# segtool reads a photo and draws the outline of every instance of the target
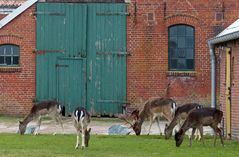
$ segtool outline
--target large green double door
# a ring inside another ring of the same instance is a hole
[[[38,3],[36,15],[37,21],[37,48],[36,52],[37,56],[36,72],[37,72],[36,82],[37,100],[39,101],[43,100],[56,99],[62,103],[66,108],[66,112],[72,112],[76,106],[81,106],[85,107],[94,115],[108,115],[122,113],[122,106],[126,101],[126,59],[127,55],[126,50],[126,8],[125,4],[121,4],[71,3]]]

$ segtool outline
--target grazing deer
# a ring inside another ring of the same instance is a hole
[[[62,122],[62,118],[61,115],[63,111],[63,108],[57,101],[51,100],[47,101],[43,101],[39,103],[34,105],[31,109],[30,113],[25,117],[23,121],[19,121],[19,131],[22,136],[24,134],[28,123],[35,119],[38,119],[37,125],[37,129],[36,129],[34,134],[37,135],[40,129],[41,121],[41,117],[44,116],[48,116],[52,118],[57,122],[60,123],[62,130],[62,131],[64,135],[64,130]],[[55,132],[54,134],[56,134]]]
[[[190,140],[190,145],[191,147],[193,137],[196,129],[199,129],[201,136],[201,138],[204,145],[203,132],[203,126],[208,126],[212,127],[215,132],[214,139],[214,147],[216,143],[217,133],[219,134],[221,140],[221,144],[224,145],[221,133],[221,131],[218,127],[218,125],[221,121],[223,116],[223,112],[217,109],[211,108],[202,108],[200,109],[194,110],[190,113],[180,129],[175,135],[176,146],[179,147],[183,141],[183,137],[186,131],[190,128],[192,128],[192,134]]]
[[[79,108],[76,108],[73,114],[73,120],[75,129],[76,127],[77,135],[77,139],[75,149],[78,149],[79,145],[79,140],[80,132],[82,135],[82,143],[81,147],[82,149],[86,147],[88,147],[89,143],[90,137],[91,128],[90,127],[87,131],[87,128],[90,122],[90,115],[86,110],[86,109],[82,107],[81,108],[77,107]]]
[[[165,124],[165,131],[164,129],[165,138],[168,139],[171,135],[172,137],[172,132],[174,128],[178,123],[181,128],[183,121],[185,121],[189,113],[195,109],[199,109],[203,107],[202,106],[196,103],[189,103],[178,107],[175,112],[174,118],[173,119],[169,125],[167,124]],[[199,136],[198,138],[200,139],[201,137]]]
[[[130,124],[134,131],[135,131],[136,135],[140,135],[143,122],[147,120],[148,119],[150,120],[150,124],[148,132],[149,135],[151,127],[154,121],[157,120],[157,122],[160,134],[161,134],[161,130],[159,125],[160,119],[160,117],[164,117],[169,121],[171,121],[176,108],[176,102],[171,99],[167,98],[152,98],[145,102],[144,107],[140,112],[136,111],[134,112],[139,115],[133,116],[137,118],[134,123],[135,124],[131,124],[127,119],[124,119],[126,122]]]

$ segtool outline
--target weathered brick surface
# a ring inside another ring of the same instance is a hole
[[[239,2],[231,0],[203,1],[169,0],[164,2],[163,0],[132,0],[128,7],[130,14],[127,20],[127,49],[132,55],[128,57],[127,74],[127,96],[129,101],[132,106],[141,99],[148,99],[149,97],[160,96],[168,96],[174,98],[178,103],[195,102],[210,106],[211,96],[210,58],[207,40],[217,34],[238,18],[238,14],[237,7],[239,6]],[[187,24],[195,27],[195,71],[190,73],[186,73],[168,72],[168,27],[176,24]]]
[[[36,26],[35,22],[35,18],[30,14],[35,11],[35,6],[32,6],[24,12],[17,17],[12,21],[1,29],[0,30],[0,44],[15,44],[20,46],[20,66],[15,68],[11,67],[0,67],[0,114],[17,115],[23,115],[27,113],[30,109],[32,105],[32,100],[35,96],[35,55],[32,53],[35,48],[36,43],[35,32]]]

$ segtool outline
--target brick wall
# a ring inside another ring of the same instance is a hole
[[[2,28],[0,30],[0,44],[15,44],[20,46],[20,67],[0,67],[0,114],[21,115],[26,114],[30,109],[32,105],[32,101],[35,96],[35,56],[32,52],[35,48],[36,43],[35,38],[35,27],[36,29],[35,18],[30,14],[35,11],[35,6],[32,6],[23,13],[21,14],[12,21]]]
[[[204,1],[187,1],[169,0],[164,2],[163,0],[132,0],[128,7],[130,14],[127,20],[127,49],[132,55],[128,57],[127,64],[127,94],[128,100],[132,106],[141,100],[145,100],[150,97],[161,96],[166,96],[171,97],[179,103],[196,102],[210,106],[211,96],[210,58],[207,40],[217,34],[238,18],[238,13],[236,7],[239,7],[239,2],[230,0]],[[168,71],[168,27],[176,24],[187,24],[195,27],[195,71],[190,73],[174,72]]]

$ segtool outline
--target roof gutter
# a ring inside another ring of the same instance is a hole
[[[239,31],[235,32],[221,36],[218,36],[214,38],[208,40],[208,44],[210,52],[211,64],[211,106],[212,108],[216,108],[216,60],[215,49],[215,45],[237,39],[239,38]]]

